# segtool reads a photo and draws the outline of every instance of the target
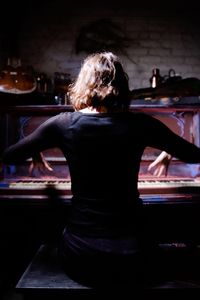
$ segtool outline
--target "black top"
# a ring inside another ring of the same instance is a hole
[[[49,119],[41,125],[31,134],[6,150],[3,159],[5,163],[13,164],[20,163],[25,159],[32,157],[37,153],[52,147],[59,147],[62,151],[67,160],[69,166],[71,177],[73,198],[72,203],[73,208],[69,222],[69,227],[72,233],[93,237],[122,237],[135,232],[135,218],[137,213],[137,209],[140,205],[137,184],[140,161],[145,147],[150,146],[167,152],[183,161],[190,163],[200,162],[200,149],[194,145],[183,139],[174,133],[162,123],[153,117],[140,113],[126,112],[128,113],[96,113],[66,112],[53,117]]]

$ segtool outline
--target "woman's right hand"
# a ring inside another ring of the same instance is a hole
[[[148,171],[152,171],[153,169],[153,175],[154,175],[158,177],[163,176],[161,175],[167,176],[167,175],[169,164],[171,160],[172,156],[166,152],[164,151],[162,151],[160,155],[148,166]]]

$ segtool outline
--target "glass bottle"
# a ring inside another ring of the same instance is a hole
[[[150,83],[152,88],[155,88],[156,87],[162,82],[162,78],[160,74],[160,70],[158,68],[154,68],[152,71],[152,75],[150,79]]]

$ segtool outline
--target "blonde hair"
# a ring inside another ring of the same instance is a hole
[[[123,109],[128,107],[129,101],[129,95],[128,76],[124,71],[122,65],[119,60],[118,57],[111,52],[103,52],[89,55],[84,61],[81,69],[75,82],[69,86],[69,94],[70,100],[75,109],[79,110],[88,107],[98,108],[102,106],[106,107],[108,109]]]

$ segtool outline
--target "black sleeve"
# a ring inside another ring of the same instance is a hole
[[[57,124],[58,116],[55,116],[50,118],[39,126],[35,131],[26,137],[18,141],[16,144],[12,145],[5,150],[3,154],[3,162],[7,164],[15,164],[20,163],[25,160],[27,159],[35,156],[40,152],[47,149],[59,146],[58,137],[58,128]]]
[[[200,163],[200,148],[195,145],[194,144],[189,142],[172,131],[164,124],[160,121],[152,117],[147,116],[147,121],[148,119],[146,126],[147,131],[146,132],[147,137],[149,146],[152,147],[165,151],[175,157],[187,163]]]

